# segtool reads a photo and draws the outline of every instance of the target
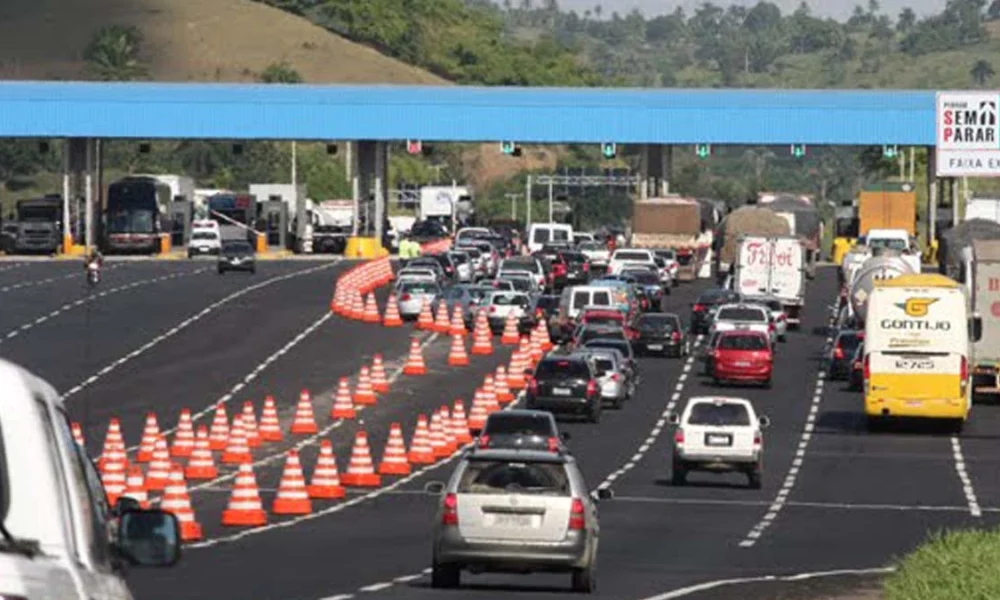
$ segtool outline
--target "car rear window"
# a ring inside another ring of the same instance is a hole
[[[602,375],[610,371],[614,371],[614,361],[609,358],[595,358],[595,366],[598,374]]]
[[[738,321],[759,322],[767,322],[769,319],[762,310],[750,308],[726,308],[719,311],[717,318],[720,320]]]
[[[673,316],[663,315],[643,315],[637,320],[636,325],[639,330],[646,331],[671,332],[677,329],[677,318]]]
[[[604,339],[618,340],[625,337],[624,331],[620,328],[604,327],[587,327],[581,331],[579,338],[579,342],[584,344],[591,340]]]
[[[523,462],[474,460],[469,462],[458,485],[458,493],[477,494],[532,494],[566,496],[570,494],[570,485],[565,465],[551,462]]]
[[[628,270],[622,272],[622,275],[633,279],[638,283],[645,285],[658,285],[660,281],[658,276],[649,270]]]
[[[623,340],[617,340],[605,338],[597,338],[584,343],[586,347],[595,348],[609,348],[618,349],[622,354],[622,355],[627,357],[631,355],[630,351],[630,346],[628,342]]]
[[[484,430],[485,435],[529,435],[552,436],[556,433],[553,430],[551,421],[547,416],[539,415],[513,414],[496,413],[488,418]]]
[[[634,261],[649,262],[650,258],[648,254],[641,252],[629,252],[617,252],[614,256],[614,260],[619,261]]]
[[[695,404],[692,408],[688,421],[692,425],[739,426],[745,426],[750,425],[750,417],[746,407],[741,404],[731,403],[716,404],[703,402]]]
[[[860,345],[862,339],[855,333],[850,333],[848,334],[841,334],[838,339],[837,344],[846,351],[852,351]]]
[[[406,281],[401,284],[400,289],[403,292],[414,294],[435,294],[439,291],[437,286],[432,283],[426,282],[414,282]]]
[[[723,335],[719,341],[718,348],[726,350],[750,350],[754,351],[765,350],[768,348],[768,343],[763,336],[755,335]]]
[[[623,317],[618,317],[611,315],[587,315],[584,320],[589,325],[621,325],[624,321]]]
[[[578,359],[557,358],[553,359],[543,359],[536,368],[535,377],[539,379],[547,378],[550,379],[565,379],[582,378],[589,379],[590,375],[590,371],[586,363]]]
[[[491,296],[491,305],[502,306],[515,306],[526,307],[528,304],[528,299],[526,296],[510,294],[502,294],[498,293]]]

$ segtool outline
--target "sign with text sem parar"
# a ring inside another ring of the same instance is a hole
[[[997,114],[1000,103],[1000,92],[937,92],[936,145],[936,175],[947,177],[962,176],[985,177],[1000,177],[1000,119]]]

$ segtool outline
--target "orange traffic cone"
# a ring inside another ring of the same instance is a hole
[[[246,437],[248,446],[252,449],[260,446],[262,444],[257,424],[254,407],[252,401],[246,400],[243,405],[242,418],[241,420]]]
[[[465,349],[465,343],[463,337],[460,335],[454,335],[452,338],[452,343],[447,360],[447,364],[450,366],[469,366],[469,357]]]
[[[176,457],[186,457],[190,456],[193,450],[195,441],[195,435],[191,413],[189,409],[185,408],[181,411],[171,450],[171,456]]]
[[[213,420],[210,431],[209,437],[211,450],[216,451],[221,451],[225,449],[228,443],[229,435],[229,425],[227,412],[224,403],[220,402],[216,407]]]
[[[373,390],[377,393],[386,393],[390,390],[385,368],[381,354],[374,354],[371,369],[372,384]]]
[[[464,336],[468,334],[468,332],[465,326],[462,307],[457,305],[454,308],[448,334],[453,336],[458,335]]]
[[[436,315],[435,321],[433,326],[433,330],[438,333],[447,333],[450,327],[450,324],[447,306],[444,302],[439,302]]]
[[[501,338],[501,345],[516,345],[519,340],[518,323],[513,313],[509,313],[505,321],[505,326]]]
[[[105,464],[105,468],[101,475],[101,480],[107,496],[108,503],[113,507],[117,500],[127,491],[127,484],[126,467],[125,463],[117,461],[109,461]]]
[[[487,326],[485,329],[481,328],[477,325],[476,329],[473,335],[473,345],[470,354],[482,356],[492,355],[493,351],[492,342],[492,337]]]
[[[452,430],[458,444],[463,445],[472,441],[472,437],[469,430],[469,425],[462,400],[456,399],[454,402],[452,412]]]
[[[416,326],[417,330],[425,330],[429,331],[434,329],[434,319],[431,310],[430,301],[425,301],[419,314]]]
[[[384,475],[408,475],[411,471],[411,467],[407,459],[407,452],[400,424],[398,423],[391,423],[390,429],[381,464],[379,466],[378,473]]]
[[[171,469],[169,477],[160,506],[162,510],[173,513],[179,522],[181,533],[181,540],[186,541],[193,541],[202,539],[202,528],[195,518],[185,480],[183,468],[176,463]]]
[[[482,430],[485,424],[489,414],[487,407],[487,403],[481,389],[477,389],[475,392],[468,419],[469,428],[472,433],[476,433]]]
[[[165,438],[161,434],[157,439],[152,457],[149,463],[145,484],[148,491],[158,491],[163,490],[169,479],[170,470],[173,465],[170,459],[170,455]]]
[[[453,426],[450,412],[447,405],[442,405],[437,412],[440,416],[441,426],[445,447],[446,455],[449,456],[457,451],[458,445],[457,439],[453,430]]]
[[[403,322],[399,312],[398,301],[395,294],[391,293],[388,298],[383,323],[383,327],[399,327],[403,325]]]
[[[77,422],[71,422],[71,430],[74,440],[81,448],[85,448],[85,442],[84,438],[81,424]]]
[[[354,393],[353,399],[355,404],[361,406],[368,406],[377,404],[377,398],[372,386],[369,369],[367,366],[362,366],[358,378]]]
[[[447,457],[449,453],[447,450],[447,441],[445,436],[440,412],[436,411],[431,413],[430,426],[430,442],[436,459]]]
[[[364,323],[378,324],[381,320],[377,304],[374,293],[369,293],[367,299],[362,320]]]
[[[139,465],[132,465],[128,470],[126,482],[126,487],[123,496],[132,498],[138,502],[141,508],[145,509],[150,507],[149,496],[145,486],[145,480],[142,469]]]
[[[271,509],[274,514],[295,515],[309,514],[313,511],[298,454],[295,449],[290,449],[287,454],[286,462],[277,493]]]
[[[127,466],[128,462],[124,441],[119,419],[114,417],[110,419],[103,447],[101,456],[98,463],[98,468],[103,472],[106,463],[110,461],[119,462]]]
[[[252,462],[253,460],[243,425],[243,416],[238,414],[234,417],[227,446],[220,460],[225,464],[240,464],[246,462]]]
[[[267,524],[267,515],[263,508],[253,468],[250,463],[241,463],[239,469],[228,504],[222,515],[222,526],[261,526]]]
[[[549,335],[548,328],[544,321],[540,320],[536,327],[539,333],[539,338],[543,351],[547,352],[551,350],[554,346]]]
[[[403,369],[404,375],[424,375],[427,371],[422,354],[422,350],[420,344],[416,338],[412,338],[411,342],[409,355]]]
[[[282,441],[283,436],[274,398],[269,395],[265,397],[260,423],[258,430],[259,437],[262,442],[277,442]]]
[[[314,416],[309,390],[302,390],[290,430],[291,433],[297,435],[309,435],[318,433],[318,428]]]
[[[354,487],[378,487],[381,483],[381,476],[375,472],[367,439],[367,435],[363,430],[356,433],[351,457],[347,471],[341,478],[343,485]]]
[[[350,314],[352,319],[362,321],[364,317],[364,300],[360,290],[356,289],[353,292],[353,298],[352,298]]]
[[[507,382],[509,387],[513,390],[518,390],[522,389],[526,386],[525,373],[528,367],[520,350],[515,350],[512,354],[507,375]]]
[[[507,372],[503,365],[498,365],[495,372],[495,391],[497,399],[500,403],[506,404],[512,402],[515,398],[509,386]]]
[[[320,450],[311,482],[307,489],[310,497],[314,499],[336,499],[343,498],[346,492],[341,484],[331,441],[324,439],[321,443]]]
[[[355,419],[356,412],[352,398],[348,378],[342,377],[338,380],[338,385],[330,415],[334,419]]]
[[[195,446],[189,459],[185,471],[185,475],[186,479],[197,480],[208,480],[216,478],[218,473],[210,446],[208,430],[205,426],[199,426],[196,436]]]
[[[431,444],[430,436],[427,419],[425,415],[421,414],[418,418],[417,424],[412,438],[408,457],[410,462],[414,464],[433,464],[436,460],[433,448]]]
[[[156,416],[154,412],[147,412],[142,436],[136,457],[136,461],[140,463],[146,463],[151,460],[155,445],[160,432]]]

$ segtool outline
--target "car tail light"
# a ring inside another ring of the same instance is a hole
[[[458,526],[457,496],[453,493],[450,493],[445,496],[444,503],[444,508],[442,516],[442,525],[451,526]]]
[[[844,352],[842,347],[838,346],[834,349],[834,358],[839,360],[844,358]]]
[[[589,396],[596,394],[597,390],[597,383],[595,380],[591,379],[587,384],[586,390],[586,394]]]
[[[777,320],[780,321],[786,321],[787,318],[785,314],[783,313],[782,313],[777,316]]]
[[[960,377],[963,384],[968,378],[968,364],[966,356],[962,356],[960,366]]]
[[[478,444],[480,448],[488,448],[490,439],[489,436],[484,434],[479,436]]]
[[[701,312],[706,310],[706,309],[705,305],[699,304],[694,304],[692,310],[695,312]]]
[[[762,439],[760,431],[755,431],[754,434],[753,441],[753,445],[758,446],[760,446],[762,442]]]
[[[684,445],[685,438],[683,429],[679,428],[675,431],[674,440],[675,444],[680,445]]]
[[[559,439],[556,437],[549,437],[547,439],[548,451],[554,452],[558,450],[559,444]]]
[[[547,278],[549,282],[555,281],[554,280],[555,274],[554,272],[550,272]]]
[[[587,273],[590,269],[590,267],[589,263],[585,263],[587,262],[583,263],[582,268],[583,272]]]
[[[772,321],[772,323],[769,323],[768,328],[770,332],[774,332],[775,330],[775,325]]]
[[[866,381],[870,378],[870,356],[866,355],[863,362],[863,376]]]
[[[526,378],[526,384],[528,388],[529,393],[536,394],[538,390],[537,387],[537,380],[529,374]]]
[[[673,342],[679,342],[681,338],[679,331],[675,331],[671,334],[671,338]]]
[[[612,381],[618,382],[620,379],[620,375],[617,373],[613,373],[610,378],[611,378]]]
[[[582,500],[578,498],[574,498],[572,501],[570,512],[568,528],[571,530],[581,530],[585,529],[585,512]]]
[[[496,312],[496,307],[494,306],[490,306],[489,311],[490,314],[495,314]]]
[[[411,299],[411,295],[408,293],[404,293],[400,298],[401,301],[408,301]]]

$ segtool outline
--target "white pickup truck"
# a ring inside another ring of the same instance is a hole
[[[74,441],[69,420],[56,391],[50,385],[15,364],[0,360],[0,387],[5,403],[0,423],[0,545],[0,599],[56,598],[62,600],[132,600],[125,581],[126,566],[171,567],[180,557],[180,533],[176,516],[159,510],[140,510],[137,502],[127,499],[110,509],[99,473],[82,448]]]
[[[765,307],[755,304],[728,304],[722,306],[716,311],[710,331],[710,339],[714,339],[714,334],[726,331],[745,330],[758,331],[768,336],[773,347],[778,338],[775,326],[771,322],[771,314]]]

